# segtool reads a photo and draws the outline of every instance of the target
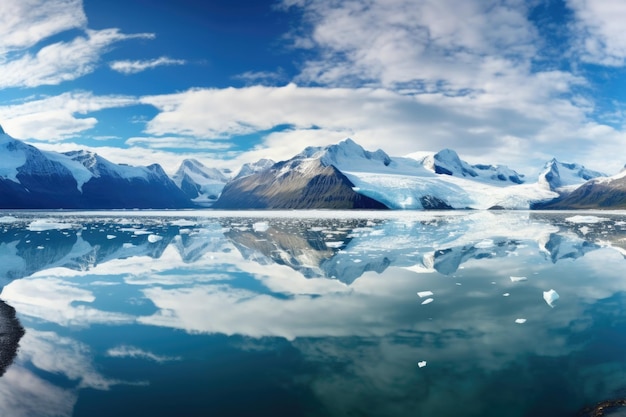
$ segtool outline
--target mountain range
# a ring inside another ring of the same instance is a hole
[[[48,209],[183,208],[211,207],[218,209],[539,209],[626,208],[626,172],[611,176],[587,169],[580,164],[559,162],[555,158],[546,163],[538,178],[531,179],[505,166],[488,164],[470,164],[462,160],[455,151],[447,148],[435,153],[418,152],[401,157],[388,156],[383,150],[367,151],[350,139],[326,147],[308,147],[289,160],[276,162],[266,159],[243,165],[236,175],[211,168],[194,159],[185,159],[171,179],[158,164],[142,167],[114,163],[94,153],[82,150],[62,153],[44,151],[9,136],[0,128],[0,208]]]

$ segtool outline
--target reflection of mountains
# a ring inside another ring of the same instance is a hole
[[[575,259],[608,244],[626,254],[625,222],[605,221],[594,223],[572,223],[559,213],[532,213],[526,217],[515,215],[481,213],[453,218],[442,216],[416,221],[376,221],[360,219],[285,219],[257,220],[223,219],[185,226],[159,219],[146,219],[123,223],[110,219],[74,225],[70,228],[33,231],[27,228],[28,223],[17,222],[0,228],[0,278],[5,286],[11,280],[30,275],[38,271],[55,267],[64,267],[76,270],[88,270],[107,261],[138,256],[160,257],[170,244],[177,250],[184,262],[194,263],[210,252],[228,252],[233,245],[245,259],[262,264],[282,264],[300,272],[307,278],[317,277],[334,278],[348,284],[369,271],[381,273],[390,266],[405,267],[451,275],[468,260],[506,257],[531,240],[536,242],[541,252],[553,263],[563,259]],[[520,221],[519,225],[511,225],[499,232],[491,226],[499,222]]]

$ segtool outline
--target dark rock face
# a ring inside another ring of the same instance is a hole
[[[278,163],[268,170],[237,179],[227,184],[213,207],[224,209],[386,209],[387,207],[376,200],[356,193],[353,189],[354,185],[349,179],[333,166],[323,166],[319,160],[305,162],[308,166],[298,168],[303,162],[299,160]]]
[[[24,330],[16,316],[15,309],[4,302],[0,300],[0,376],[4,375],[7,369],[12,363],[16,357],[20,339],[21,339],[24,334]]]
[[[620,209],[626,208],[626,177],[614,179],[592,180],[585,183],[571,193],[564,197],[541,205],[536,205],[532,208],[539,209]]]

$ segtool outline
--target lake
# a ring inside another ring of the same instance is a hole
[[[0,212],[0,272],[5,328],[1,346],[0,415],[7,416],[395,416],[574,416],[604,401],[626,399],[626,212],[396,212],[345,211],[217,212],[207,211],[40,212]],[[14,330],[11,306],[24,331]]]

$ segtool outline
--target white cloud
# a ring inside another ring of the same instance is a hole
[[[54,96],[35,98],[19,103],[0,106],[0,118],[3,127],[7,133],[16,138],[33,139],[48,141],[56,141],[75,136],[79,133],[92,128],[97,124],[97,120],[94,116],[84,117],[89,114],[103,109],[121,107],[137,104],[137,100],[133,97],[123,96],[96,96],[88,92],[72,92]]]
[[[573,27],[578,37],[575,48],[581,53],[582,59],[588,62],[611,66],[623,66],[626,58],[626,40],[623,27],[626,20],[626,3],[619,0],[604,0],[600,1],[584,0],[566,0],[567,5],[574,11],[576,20]]]
[[[3,0],[0,6],[0,55],[13,50],[31,47],[40,41],[58,33],[71,29],[85,27],[87,19],[84,13],[81,0]]]
[[[128,35],[120,33],[118,29],[107,29],[98,31],[92,30],[86,30],[87,37],[77,37],[69,42],[59,42],[42,47],[36,54],[26,53],[16,58],[0,64],[0,88],[15,87],[36,87],[42,85],[56,85],[63,82],[77,79],[93,71],[99,62],[101,56],[113,43],[134,38],[153,38],[154,35],[146,33]]]
[[[141,61],[137,60],[133,61],[128,60],[120,61],[115,61],[109,64],[111,69],[124,74],[134,74],[161,66],[182,65],[186,64],[186,60],[177,59],[173,59],[166,57],[161,57],[151,60],[147,60]]]

